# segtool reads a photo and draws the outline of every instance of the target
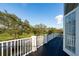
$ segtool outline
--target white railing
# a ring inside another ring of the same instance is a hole
[[[23,56],[24,54],[24,56],[28,54],[37,50],[37,48],[38,48],[43,45],[45,44],[52,39],[59,35],[58,33],[53,33],[55,34],[46,35],[46,34],[43,36],[33,36],[30,38],[14,39],[16,40],[14,40],[4,41],[0,42],[0,56]]]
[[[27,53],[28,54],[32,49],[32,39],[30,38],[25,38],[21,39],[18,39],[7,41],[0,42],[0,55],[3,56],[21,56]]]

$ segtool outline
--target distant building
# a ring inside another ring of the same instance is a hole
[[[63,49],[67,54],[72,55],[79,55],[79,4],[77,3],[65,3],[64,6],[64,36],[63,45]]]

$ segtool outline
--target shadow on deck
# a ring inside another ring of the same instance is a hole
[[[63,38],[61,37],[57,37],[53,39],[46,44],[45,44],[39,48],[38,47],[37,51],[31,53],[26,56],[68,56],[68,54],[66,54],[63,50]]]

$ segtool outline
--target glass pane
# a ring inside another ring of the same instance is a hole
[[[65,17],[65,44],[66,48],[74,53],[75,53],[75,28],[76,30],[75,25],[75,12],[72,13]]]

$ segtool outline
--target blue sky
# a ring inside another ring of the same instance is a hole
[[[6,3],[8,4],[4,3],[5,4],[1,3],[3,4],[0,3],[0,11],[4,11],[4,9],[8,11],[10,13],[16,14],[18,17],[24,20],[27,19],[30,23],[31,25],[40,24],[41,23],[47,25],[48,27],[52,27],[61,28],[63,27],[63,21],[62,23],[63,19],[62,21],[63,13],[63,4],[61,3]]]

